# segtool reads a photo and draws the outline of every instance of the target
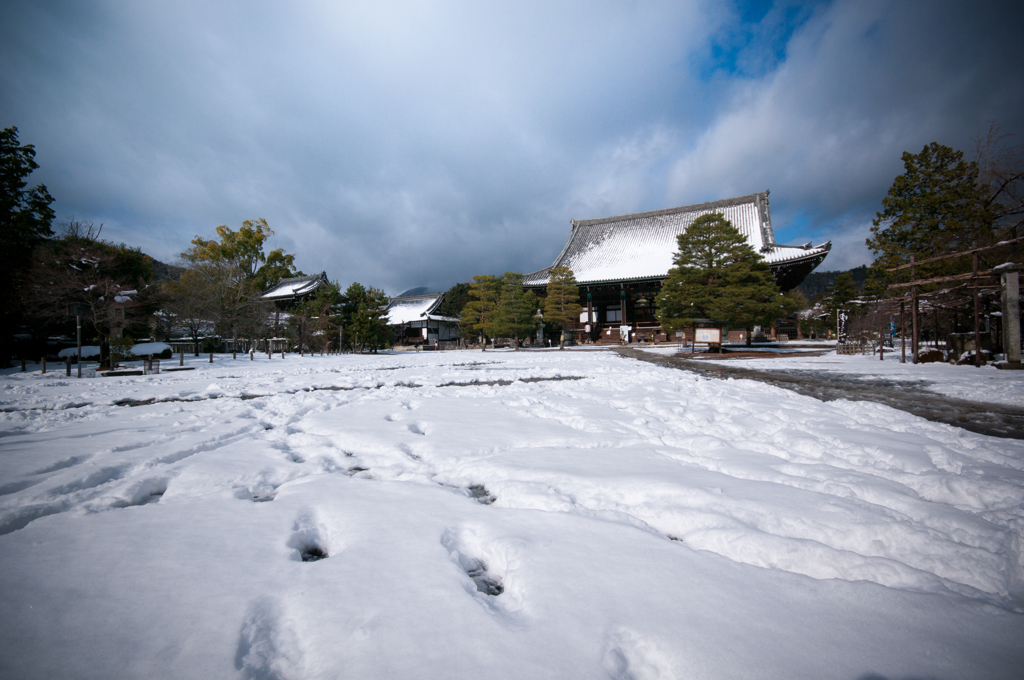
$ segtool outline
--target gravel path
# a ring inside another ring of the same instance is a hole
[[[663,356],[631,348],[616,348],[617,352],[622,356],[655,364],[694,372],[706,377],[756,380],[826,401],[842,399],[872,401],[914,414],[932,421],[941,422],[985,435],[1007,438],[1024,439],[1024,409],[1006,405],[975,402],[946,397],[924,389],[929,382],[924,380],[911,384],[880,379],[866,380],[859,376],[812,370],[766,371],[708,363],[680,356]]]

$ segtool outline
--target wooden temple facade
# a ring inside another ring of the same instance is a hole
[[[700,215],[721,212],[746,238],[752,247],[765,258],[782,290],[793,289],[824,260],[831,247],[830,241],[819,245],[787,246],[776,244],[770,218],[768,195],[766,191],[751,195],[682,207],[606,218],[572,221],[569,240],[551,266],[524,276],[526,288],[543,289],[547,284],[552,267],[565,266],[573,271],[580,289],[583,310],[579,323],[570,329],[594,342],[618,342],[622,339],[668,340],[656,318],[656,298],[667,275],[678,247],[677,239]]]

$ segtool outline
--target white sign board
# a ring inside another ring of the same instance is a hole
[[[695,342],[702,343],[721,343],[721,329],[717,328],[695,328],[696,335],[695,338]]]

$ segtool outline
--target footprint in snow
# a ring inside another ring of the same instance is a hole
[[[118,498],[109,505],[113,508],[124,508],[145,505],[159,502],[168,489],[169,479],[165,477],[145,479],[132,486],[125,497]]]
[[[57,462],[45,468],[39,470],[33,473],[35,475],[40,475],[58,471],[64,469],[69,468],[87,461],[92,456],[87,454],[88,455],[74,456],[70,457]]]
[[[65,495],[94,488],[122,478],[130,468],[129,463],[101,468],[82,478],[48,490],[49,495],[54,498]]]
[[[20,491],[40,483],[41,480],[24,480],[24,481],[8,483],[0,487],[0,496],[9,495]]]
[[[328,534],[325,527],[310,514],[303,514],[295,521],[292,534],[287,544],[294,551],[292,559],[303,562],[314,562],[329,558],[331,552],[329,548]]]
[[[236,498],[248,500],[255,502],[266,502],[273,501],[276,496],[277,490],[276,486],[265,480],[254,483],[249,486],[238,487],[235,494]]]
[[[249,606],[241,627],[235,658],[235,666],[244,680],[287,680],[302,677],[302,654],[298,639],[293,630],[284,624],[281,605],[275,597],[261,597]]]
[[[466,489],[471,497],[481,504],[489,505],[495,502],[498,499],[488,491],[484,485],[471,485]]]
[[[676,680],[676,676],[671,667],[668,656],[661,651],[652,641],[628,629],[622,629],[610,635],[606,643],[606,650],[603,660],[604,669],[612,680]]]
[[[516,546],[507,541],[483,541],[476,531],[470,528],[447,529],[441,537],[441,544],[447,549],[452,560],[465,575],[463,585],[466,592],[474,597],[488,610],[504,619],[506,623],[516,625],[522,623],[523,600],[521,590],[510,576],[509,564],[515,562]]]

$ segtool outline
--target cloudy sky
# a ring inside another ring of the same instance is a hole
[[[358,280],[395,294],[414,285],[442,289],[479,273],[528,272],[550,264],[568,237],[570,221],[678,206],[770,189],[776,239],[784,243],[832,240],[836,245],[822,269],[844,269],[870,261],[863,239],[882,198],[901,167],[900,155],[935,141],[966,150],[992,120],[1024,141],[1023,10],[1018,2],[660,2],[656,1],[374,2],[60,2],[7,0],[0,7],[0,127],[18,126],[21,142],[35,144],[40,168],[33,176],[55,195],[58,219],[103,223],[103,235],[172,262],[195,235],[212,236],[216,226],[264,216],[276,232],[271,245],[293,253],[307,274],[322,270],[343,285]]]

